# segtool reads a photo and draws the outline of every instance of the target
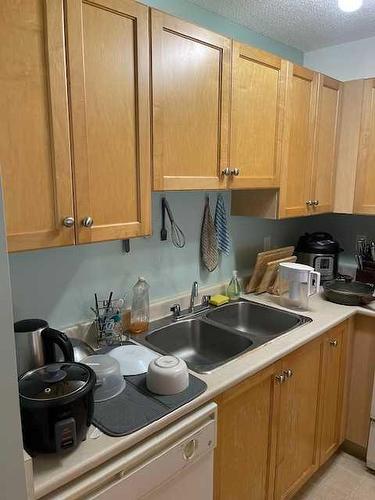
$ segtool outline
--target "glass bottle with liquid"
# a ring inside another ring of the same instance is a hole
[[[130,319],[129,332],[133,334],[139,334],[144,332],[148,330],[149,324],[149,286],[143,277],[139,277],[137,282],[133,288],[132,307],[131,308]]]
[[[232,277],[227,289],[227,295],[231,301],[234,301],[239,299],[241,294],[241,288],[240,283],[238,278],[238,274],[237,270],[233,270]]]

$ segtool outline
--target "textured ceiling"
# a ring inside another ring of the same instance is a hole
[[[189,0],[190,2],[200,6],[207,10],[221,15],[237,23],[245,26],[257,32],[304,51],[308,51],[323,47],[375,36],[375,0],[363,0],[363,7],[354,13],[344,13],[337,7],[337,0]]]

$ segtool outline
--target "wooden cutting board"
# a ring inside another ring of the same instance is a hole
[[[263,293],[267,291],[272,288],[278,275],[279,264],[287,262],[296,262],[297,258],[296,256],[292,256],[270,262],[266,266],[266,270],[260,283],[255,293]]]
[[[290,246],[288,247],[284,247],[264,252],[258,253],[255,266],[254,271],[246,287],[246,293],[250,293],[256,291],[261,282],[266,269],[267,264],[274,261],[292,256],[294,252],[294,246]]]

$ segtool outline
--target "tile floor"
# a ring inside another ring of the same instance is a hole
[[[375,474],[370,472],[366,468],[365,463],[341,451],[320,471],[313,477],[300,493],[295,496],[293,500],[375,500]]]

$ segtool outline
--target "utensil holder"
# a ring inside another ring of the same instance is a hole
[[[109,305],[107,300],[98,300],[98,313],[95,320],[95,325],[97,333],[97,341],[99,346],[108,345],[112,345],[116,343],[121,343],[129,339],[126,334],[127,326],[126,322],[127,314],[126,300],[121,298],[122,299],[113,299]]]

